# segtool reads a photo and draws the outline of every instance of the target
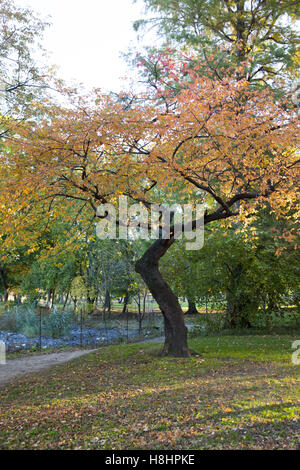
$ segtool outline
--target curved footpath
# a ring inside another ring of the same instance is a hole
[[[39,371],[60,364],[67,362],[96,350],[95,349],[87,350],[69,351],[49,354],[28,356],[16,359],[8,359],[5,364],[0,365],[0,386],[4,385],[17,377],[23,376],[27,374]]]
[[[16,359],[7,359],[6,364],[0,365],[0,387],[10,382],[17,377],[19,377],[58,365],[72,360],[97,350],[99,349],[86,349],[88,350],[67,351],[48,354],[27,356]],[[142,341],[143,343],[152,342],[159,342],[163,341],[163,336],[158,338],[152,338],[148,340]]]

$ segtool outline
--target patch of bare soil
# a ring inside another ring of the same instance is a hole
[[[0,386],[5,384],[11,381],[17,377],[23,376],[27,374],[37,372],[44,369],[47,369],[53,366],[67,362],[97,350],[93,349],[91,350],[86,350],[68,351],[56,353],[23,357],[19,359],[7,359],[6,364],[0,365]]]

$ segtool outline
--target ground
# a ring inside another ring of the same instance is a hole
[[[225,336],[217,337],[195,338],[189,342],[195,356],[190,359],[159,358],[158,351],[161,346],[156,343],[112,346],[43,372],[18,379],[13,383],[0,388],[0,449],[241,449],[297,449],[300,441],[300,367],[291,363],[292,342],[300,338],[289,336]]]
[[[45,369],[58,364],[64,363],[89,353],[95,350],[82,350],[66,351],[46,354],[38,355],[31,355],[26,357],[14,359],[8,359],[5,366],[0,367],[0,386],[11,381],[16,378],[27,374]]]

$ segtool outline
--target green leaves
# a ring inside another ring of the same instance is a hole
[[[275,85],[274,78],[277,74],[281,77],[295,76],[297,69],[296,49],[299,38],[297,31],[297,26],[294,20],[299,18],[299,8],[294,0],[266,1],[254,0],[250,2],[232,0],[144,0],[149,13],[153,13],[154,17],[144,20],[135,21],[135,29],[155,25],[160,34],[165,36],[166,41],[178,43],[184,47],[189,45],[208,61],[212,52],[218,51],[222,58],[219,64],[215,62],[215,74],[221,73],[222,67],[227,67],[231,64],[249,60],[248,79],[262,84],[264,79]]]

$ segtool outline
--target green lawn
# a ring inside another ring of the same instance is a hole
[[[160,347],[156,344],[141,344],[112,346],[75,361],[23,379],[0,389],[1,408],[0,419],[0,449],[7,449],[250,449],[296,449],[300,441],[300,367],[291,363],[291,343],[299,337],[285,336],[225,336],[198,338],[189,341],[195,354],[192,359],[161,358],[157,354]]]

